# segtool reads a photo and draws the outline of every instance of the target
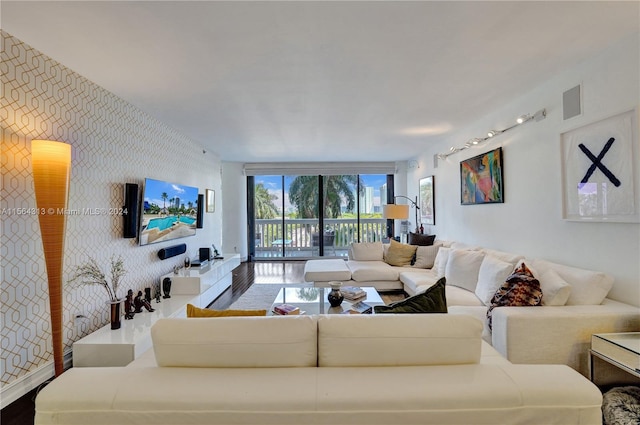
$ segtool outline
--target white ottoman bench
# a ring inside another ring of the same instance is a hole
[[[347,266],[345,261],[341,259],[323,259],[321,260],[308,260],[305,265],[304,270],[304,277],[305,281],[310,282],[347,281],[351,279],[351,271]]]

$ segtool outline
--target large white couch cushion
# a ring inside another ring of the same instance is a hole
[[[570,294],[565,305],[598,305],[602,303],[611,289],[614,281],[613,277],[605,273],[550,262],[545,260],[535,259],[526,259],[525,262],[530,268],[536,277],[544,275],[545,270],[552,269],[571,286]]]
[[[480,251],[473,251],[453,249],[449,255],[445,270],[445,275],[448,285],[458,286],[474,293],[477,284],[479,271],[485,254]]]
[[[382,242],[367,242],[357,243],[353,242],[349,249],[349,259],[360,261],[383,261],[383,246]]]
[[[51,383],[37,396],[35,425],[56,424],[205,424],[209,425],[248,424],[275,424],[282,425],[305,424],[395,425],[494,424],[569,424],[592,425],[601,424],[601,394],[596,386],[566,366],[556,365],[467,364],[451,366],[429,366],[334,368],[250,368],[73,368]]]
[[[351,280],[351,272],[347,266],[346,261],[339,259],[323,259],[321,260],[310,260],[305,263],[304,274],[305,281],[309,282],[322,281],[336,281]]]
[[[311,367],[317,365],[317,316],[306,315],[294,317],[236,317],[173,319],[160,319],[153,325],[151,332],[155,357],[158,365],[162,367],[223,367],[227,368],[286,367]]]
[[[514,269],[514,264],[502,260],[497,257],[490,255],[485,255],[482,261],[479,271],[477,281],[477,285],[475,289],[475,295],[486,305],[490,305],[492,299],[497,290],[504,284],[506,280],[512,273]]]
[[[482,322],[470,316],[461,315],[431,314],[427,316],[418,315],[363,315],[354,317],[335,315],[321,316],[318,320],[318,366],[325,367],[366,366],[403,366],[469,364],[480,362]]]
[[[399,281],[399,269],[381,261],[357,261],[349,260],[347,265],[351,272],[351,279],[357,282],[382,281]]]
[[[413,295],[421,293],[425,291],[436,283],[440,277],[434,269],[426,270],[419,270],[411,269],[408,271],[402,271],[399,277],[404,286],[404,291],[409,295]],[[445,289],[445,295],[448,306],[480,306],[484,307],[485,305],[474,293],[463,288],[451,285],[447,283]]]
[[[571,294],[571,285],[567,282],[556,272],[551,268],[549,268],[538,277],[543,294],[542,299],[542,305],[555,306],[561,306],[566,304]]]

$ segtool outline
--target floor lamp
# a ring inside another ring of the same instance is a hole
[[[409,215],[409,205],[387,204],[383,206],[383,217],[387,219],[396,220],[404,220],[408,219]],[[394,225],[391,232],[388,232],[388,236],[395,237],[394,230]]]
[[[63,328],[62,313],[62,270],[64,254],[64,241],[66,221],[65,211],[67,207],[69,188],[71,164],[71,145],[64,143],[45,140],[33,140],[31,145],[33,176],[36,202],[41,233],[48,280],[49,297],[52,331],[54,363],[56,377],[63,373],[64,369],[62,332]]]

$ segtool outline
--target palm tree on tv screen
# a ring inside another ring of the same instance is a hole
[[[165,192],[164,191],[161,195],[161,197],[163,200],[163,209],[166,209],[166,201],[169,197],[167,193]]]

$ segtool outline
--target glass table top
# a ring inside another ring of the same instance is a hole
[[[314,287],[282,287],[277,295],[268,314],[273,315],[273,306],[280,304],[289,304],[298,307],[305,314],[341,314],[345,313],[351,309],[352,304],[362,301],[371,306],[380,305],[385,304],[374,287],[361,287],[366,293],[365,297],[352,301],[346,299],[337,307],[331,307],[327,297],[332,288]]]
[[[593,336],[602,339],[639,355],[640,355],[640,332],[626,332],[622,333],[612,333],[596,334]]]

